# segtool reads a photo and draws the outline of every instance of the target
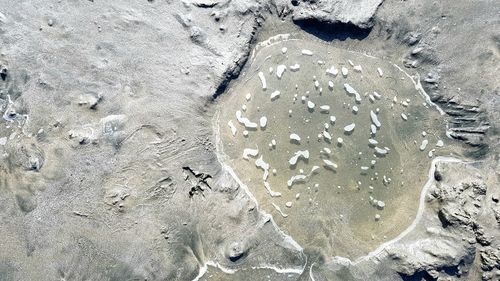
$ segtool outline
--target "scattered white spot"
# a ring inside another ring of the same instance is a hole
[[[0,145],[4,146],[7,142],[7,137],[4,137],[0,138]]]
[[[248,102],[251,98],[251,94],[249,93],[247,93],[245,97]]]
[[[362,72],[362,67],[359,65],[357,65],[353,67],[355,71],[360,72]]]
[[[348,133],[352,132],[353,131],[355,127],[355,123],[351,123],[353,124],[346,125],[344,128],[344,131]]]
[[[338,167],[339,166],[335,163],[327,159],[323,159],[323,161],[325,165],[326,168],[333,169],[337,169]]]
[[[404,121],[407,121],[408,119],[407,115],[403,113],[401,113],[401,116]]]
[[[258,149],[246,148],[243,151],[243,156],[242,154],[243,159],[248,160],[249,160],[250,155],[251,157],[255,157],[257,156],[259,152]]]
[[[293,204],[291,201],[289,201],[285,203],[285,205],[287,208],[291,208]]]
[[[419,148],[421,151],[425,150],[428,144],[428,140],[426,139],[424,139],[421,144]]]
[[[275,99],[279,98],[280,95],[280,91],[277,90],[273,92],[270,97],[272,101],[277,100]]]
[[[233,136],[235,136],[237,131],[237,130],[232,121],[233,120],[229,120],[228,123],[227,123],[230,129]]]
[[[260,125],[260,126],[263,130],[267,125],[267,117],[263,116],[262,116],[259,121]]]
[[[377,71],[380,77],[384,76],[383,75],[383,72],[381,68],[377,68]]]
[[[370,117],[372,122],[376,127],[380,128],[381,126],[381,124],[379,120],[378,121],[378,117],[371,109],[370,113]]]
[[[370,125],[371,131],[371,132],[374,136],[377,132],[377,127],[373,124]]]
[[[357,106],[353,106],[352,109],[353,112],[356,113],[357,113],[359,109],[358,108]]]
[[[303,150],[305,151],[299,151],[295,152],[294,156],[290,158],[289,163],[292,166],[296,165],[298,161],[300,158],[309,159],[309,151],[307,150]]]
[[[331,142],[332,137],[331,136],[329,132],[325,131],[323,131],[323,137],[329,142]]]
[[[283,47],[281,50],[284,55],[287,51],[287,47]]]
[[[332,124],[336,122],[336,117],[334,116],[330,116],[330,121]]]
[[[332,67],[328,69],[327,68],[326,73],[331,75],[335,77],[337,76],[339,71],[333,66],[330,66]]]
[[[300,70],[300,65],[296,63],[296,64],[290,66],[290,70],[294,72]]]
[[[332,90],[334,86],[334,83],[332,81],[328,81],[328,85],[329,89],[331,89]]]
[[[262,85],[262,89],[265,90],[267,89],[267,86],[265,77],[263,72],[259,72],[258,75],[258,76],[260,80]]]
[[[303,55],[312,56],[313,54],[313,52],[309,50],[305,49],[303,49],[302,52]]]
[[[297,141],[295,142],[300,142],[301,140],[300,136],[297,134],[293,133],[291,134],[290,135],[290,140]]]
[[[285,71],[286,70],[286,66],[284,65],[278,65],[276,69],[276,74],[279,79],[281,79],[283,74]]]
[[[346,77],[347,77],[348,73],[348,69],[346,67],[342,67],[341,70],[343,76]]]
[[[444,142],[442,140],[438,140],[436,144],[437,147],[443,147],[444,146]]]
[[[312,101],[308,101],[307,104],[308,108],[310,109],[314,109],[315,105]]]
[[[338,137],[337,140],[338,143],[341,144],[343,143],[343,139],[340,137]]]

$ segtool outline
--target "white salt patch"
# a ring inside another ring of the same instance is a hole
[[[249,160],[249,156],[254,157],[256,157],[258,154],[259,153],[258,149],[246,148],[243,151],[243,156],[242,154],[243,159],[248,160]]]
[[[362,72],[362,67],[359,65],[357,65],[353,67],[355,71],[360,72]]]
[[[361,102],[362,99],[360,94],[352,87],[349,84],[345,83],[344,86],[344,88],[349,95],[354,95],[355,97],[356,102]]]
[[[379,120],[378,121],[378,117],[371,109],[370,113],[370,117],[372,122],[376,127],[380,128],[381,126],[381,124]]]
[[[378,147],[373,148],[375,149],[376,153],[381,155],[385,155],[389,152],[385,149],[380,148]]]
[[[272,101],[277,100],[275,99],[279,98],[280,95],[280,91],[277,90],[273,92],[270,97]]]
[[[383,72],[381,68],[377,68],[377,71],[380,77],[384,76],[383,75]]]
[[[251,98],[251,94],[249,93],[247,93],[245,97],[248,102]]]
[[[300,65],[296,63],[296,64],[289,66],[290,70],[294,72],[298,71],[299,69],[300,71]]]
[[[235,136],[237,131],[237,130],[232,121],[233,120],[229,120],[228,123],[227,123],[230,129],[233,136]]]
[[[248,118],[242,117],[242,112],[238,110],[236,113],[236,115],[238,122],[242,124],[247,128],[257,128],[257,123],[251,122]]]
[[[339,166],[335,163],[327,159],[323,159],[323,161],[325,165],[325,167],[326,167],[330,169],[337,169],[338,167]]]
[[[280,192],[276,192],[272,190],[268,182],[266,181],[264,181],[264,186],[272,198],[273,197],[281,197],[282,194]]]
[[[305,151],[299,151],[295,152],[294,156],[290,158],[289,163],[289,164],[293,166],[296,165],[296,164],[300,158],[309,159],[309,151],[307,150],[303,150]]]
[[[305,49],[304,48],[301,52],[303,55],[312,56],[313,54],[313,52],[309,50]]]
[[[262,85],[262,89],[265,90],[267,89],[267,86],[265,77],[263,72],[259,72],[258,75],[258,76],[260,80]]]
[[[438,140],[436,144],[437,147],[443,147],[444,146],[444,142],[442,140]]]
[[[337,76],[339,71],[333,66],[330,67],[330,68],[326,70],[326,73],[331,75],[335,77]]]
[[[279,79],[281,79],[283,74],[285,71],[286,70],[286,66],[284,65],[278,65],[276,69],[276,74]]]
[[[341,70],[343,76],[346,77],[347,77],[348,73],[348,69],[346,67],[342,67]]]
[[[419,148],[421,151],[425,150],[428,144],[428,140],[426,139],[424,139],[421,144]]]
[[[352,132],[353,131],[355,127],[355,123],[351,123],[353,124],[350,124],[344,127],[344,131],[350,133],[348,132]]]
[[[308,101],[307,104],[308,108],[310,109],[314,109],[315,105],[312,101]]]
[[[401,113],[401,116],[404,121],[407,121],[408,119],[407,115],[403,113]]]
[[[271,203],[272,205],[276,210],[277,211],[279,212],[281,216],[285,218],[289,216],[288,215],[282,212],[282,211],[279,206],[278,207],[275,203]]]
[[[320,108],[321,112],[326,113],[328,113],[330,109],[330,106],[328,105],[321,105]]]
[[[269,174],[269,167],[270,167],[268,163],[267,163],[263,160],[263,156],[261,155],[255,162],[256,167],[260,168],[264,170],[263,180],[266,181]]]
[[[323,131],[323,137],[329,142],[331,142],[332,137],[331,136],[329,132],[325,131]]]
[[[261,117],[259,121],[260,125],[261,128],[265,128],[267,125],[267,117],[263,116],[264,117]]]
[[[285,203],[285,205],[287,208],[291,208],[293,204],[291,201],[289,201]]]
[[[297,141],[295,142],[300,142],[301,140],[300,136],[297,134],[293,133],[291,134],[290,135],[290,140]]]
[[[296,176],[292,176],[287,182],[288,187],[292,187],[295,183],[304,182],[306,182],[305,181],[307,177],[304,175],[294,175]]]

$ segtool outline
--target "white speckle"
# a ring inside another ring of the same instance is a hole
[[[259,72],[258,75],[258,76],[260,80],[262,85],[262,89],[265,90],[267,89],[267,86],[265,77],[263,72]]]
[[[243,136],[246,137],[249,135],[249,132],[246,130],[243,131]]]
[[[424,131],[422,133],[423,138],[424,137],[428,134]]]
[[[251,98],[251,94],[249,93],[247,93],[245,97],[248,102]]]
[[[232,121],[233,120],[229,120],[228,123],[227,123],[230,129],[233,136],[235,136],[237,131],[237,130]]]
[[[383,72],[381,68],[377,68],[377,71],[380,77],[384,76],[383,75]]]
[[[7,142],[7,137],[4,137],[0,138],[0,145],[4,146]]]
[[[293,204],[291,201],[289,201],[285,203],[285,205],[287,208],[291,208]]]
[[[351,123],[353,124],[346,125],[344,128],[344,131],[348,133],[352,132],[353,131],[355,127],[355,123]]]
[[[258,149],[246,148],[243,151],[243,159],[248,160],[249,158],[249,156],[254,157],[256,157],[257,156],[259,152]]]
[[[298,71],[299,69],[300,71],[300,65],[296,63],[296,64],[289,66],[290,70],[294,72]]]
[[[280,91],[277,90],[273,92],[270,97],[272,101],[277,100],[275,99],[279,98],[280,95]]]
[[[330,116],[330,121],[332,124],[336,122],[336,117],[334,116]]]
[[[332,153],[331,152],[331,149],[330,149],[326,147],[322,149],[328,154]]]
[[[261,117],[259,123],[260,121],[260,126],[263,130],[267,125],[267,117],[263,116]]]
[[[248,118],[242,117],[242,112],[238,110],[237,112],[236,110],[236,115],[238,122],[242,124],[247,128],[257,128],[257,123],[251,122]]]
[[[351,67],[355,65],[354,64],[351,60],[348,60],[348,62]]]
[[[284,65],[278,65],[276,69],[276,74],[279,79],[281,79],[283,74],[285,71],[286,70],[286,66]]]
[[[335,163],[327,159],[323,159],[323,161],[325,165],[325,167],[326,167],[330,169],[337,169],[338,167],[339,166]]]
[[[334,86],[334,83],[332,81],[328,81],[328,85],[329,89],[331,89],[332,90]]]
[[[243,106],[241,107],[243,111],[246,111],[247,110],[247,106],[244,104],[245,105],[241,105]]]
[[[355,71],[360,72],[362,72],[362,67],[359,65],[357,65],[353,67]]]
[[[370,125],[371,131],[371,132],[374,136],[377,132],[377,127],[373,124]]]
[[[421,151],[425,150],[428,144],[428,140],[426,139],[424,139],[421,144],[419,148]]]
[[[317,61],[318,65],[323,65],[326,63],[324,62],[325,61],[319,60]]]
[[[312,56],[313,54],[313,52],[309,50],[305,49],[304,48],[301,52],[303,55]]]
[[[277,143],[275,139],[272,139],[271,142],[272,146],[275,147]]]
[[[444,146],[444,142],[442,140],[438,140],[436,144],[437,147],[443,147]]]
[[[288,187],[292,187],[295,183],[301,182],[305,182],[305,181],[307,177],[304,175],[294,175],[296,176],[292,176],[287,182]]]
[[[307,107],[310,109],[314,109],[315,105],[312,101],[308,101],[307,103]]]
[[[317,80],[315,80],[314,83],[315,88],[318,89],[319,87],[319,81]]]
[[[356,113],[357,113],[359,109],[358,108],[357,106],[353,106],[352,109],[353,112]]]
[[[343,76],[346,77],[347,77],[348,73],[348,69],[346,67],[342,67],[341,70]]]
[[[300,197],[300,193],[296,193],[295,198],[297,201]]]
[[[283,47],[281,50],[284,55],[287,51],[287,47]]]
[[[361,102],[361,95],[353,88],[348,84],[346,82],[344,85],[344,88],[349,95],[354,95],[355,97],[356,102]]]
[[[376,215],[374,217],[375,221],[379,221],[381,218],[382,217],[378,214],[374,214]]]
[[[326,113],[328,113],[330,109],[330,106],[328,105],[321,105],[320,108],[321,112]]]
[[[330,66],[332,67],[328,69],[327,68],[326,73],[331,75],[335,77],[337,76],[339,71],[333,66]]]
[[[381,126],[381,124],[379,120],[377,115],[371,110],[370,113],[370,117],[372,122],[376,127],[380,128]]]
[[[296,164],[300,158],[309,159],[309,151],[307,150],[303,150],[305,151],[299,151],[295,152],[294,156],[291,157],[289,161],[289,164],[292,166],[296,165]]]
[[[408,119],[407,115],[403,113],[401,113],[401,116],[404,121],[407,121]]]
[[[340,144],[344,143],[343,142],[343,140],[340,136],[338,139],[337,137],[337,142]]]
[[[332,138],[331,137],[330,133],[326,131],[323,131],[323,137],[329,142],[330,142]]]
[[[377,204],[377,208],[382,209],[385,207],[385,203],[382,201],[378,201]]]
[[[300,136],[297,134],[293,133],[291,134],[290,135],[290,140],[297,141],[295,142],[300,142],[301,140]]]
[[[281,197],[282,194],[279,192],[272,191],[270,186],[268,182],[266,181],[264,181],[264,185],[266,189],[272,198],[273,197]]]

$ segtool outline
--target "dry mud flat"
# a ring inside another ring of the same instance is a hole
[[[0,157],[0,280],[413,280],[447,278],[458,280],[498,280],[500,253],[498,239],[500,217],[498,181],[498,71],[499,41],[498,4],[494,1],[401,1],[235,1],[2,1],[0,8]],[[307,42],[263,48],[251,55],[257,43],[281,32]],[[443,109],[445,116],[434,110],[409,81],[418,74],[429,97]],[[435,157],[452,153],[461,161],[437,161]],[[262,176],[268,170],[268,190]],[[411,75],[403,75],[390,61]],[[395,102],[392,88],[400,92]],[[301,168],[308,182],[302,183]],[[237,131],[234,137],[229,119]],[[378,132],[372,137],[372,124]]]

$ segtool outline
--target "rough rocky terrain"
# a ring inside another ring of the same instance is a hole
[[[0,280],[500,280],[500,216],[499,113],[500,4],[495,0],[473,1],[382,1],[290,1],[204,0],[82,1],[1,0],[0,6],[0,107],[3,116],[0,133]],[[242,71],[255,43],[279,33],[296,33],[343,48],[378,56],[404,66],[407,71],[419,75],[424,89],[446,113],[449,137],[463,141],[460,162],[438,162],[422,198],[424,206],[413,227],[405,235],[358,260],[327,256],[305,249],[280,229],[271,216],[260,210],[252,195],[239,186],[218,161],[214,136],[213,115],[219,98]]]

